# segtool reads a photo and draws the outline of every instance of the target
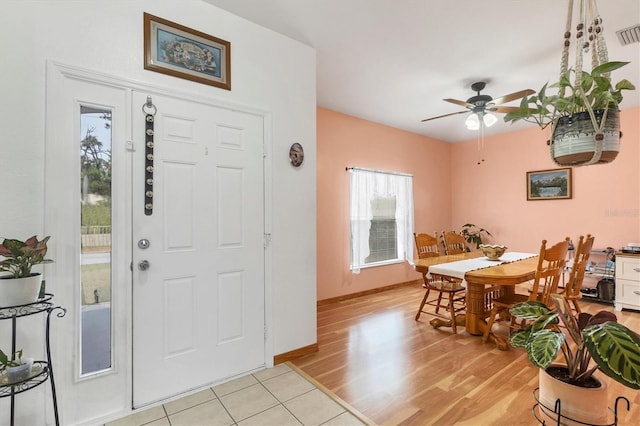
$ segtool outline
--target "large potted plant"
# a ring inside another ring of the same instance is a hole
[[[560,424],[574,424],[572,420],[589,424],[606,424],[609,414],[606,382],[594,375],[598,370],[631,389],[640,389],[640,336],[617,321],[615,314],[608,311],[600,311],[594,315],[587,313],[574,314],[563,295],[554,294],[551,299],[555,309],[551,309],[541,302],[529,301],[515,305],[510,311],[511,315],[528,321],[528,327],[515,331],[508,339],[513,347],[525,349],[531,362],[541,368],[539,375],[539,391],[540,413],[547,423],[556,423],[561,415]],[[561,400],[560,413],[554,413],[556,400]],[[556,363],[559,354],[564,363]]]
[[[466,241],[470,244],[475,245],[476,250],[480,248],[483,243],[483,233],[484,237],[493,235],[489,231],[483,228],[478,227],[473,224],[467,223],[462,226],[461,232]]]
[[[561,75],[558,82],[550,85],[546,83],[535,95],[523,97],[519,108],[506,114],[503,119],[507,122],[515,122],[521,120],[536,123],[542,130],[552,124],[551,138],[548,142],[552,157],[558,165],[567,166],[610,162],[617,156],[620,136],[619,115],[619,105],[623,99],[622,90],[634,90],[635,86],[630,81],[623,79],[613,84],[609,74],[629,63],[612,61],[603,63],[593,68],[592,72],[568,70]],[[557,93],[549,93],[550,88],[558,88]]]
[[[42,274],[32,271],[32,267],[39,264],[51,263],[52,259],[46,259],[48,236],[39,241],[35,235],[24,241],[5,238],[0,246],[0,256],[5,257],[0,262],[0,272],[9,272],[9,275],[0,276],[0,307],[17,306],[35,302],[39,296],[42,279]]]

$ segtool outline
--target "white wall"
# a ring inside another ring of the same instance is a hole
[[[272,243],[269,273],[272,286],[272,299],[270,339],[274,355],[316,343],[316,170],[315,51],[309,47],[253,24],[198,0],[64,0],[42,1],[0,0],[0,34],[2,57],[0,119],[0,237],[24,238],[33,234],[45,235],[44,165],[45,161],[45,66],[48,60],[125,79],[186,92],[261,109],[270,112],[270,128],[265,129],[272,148],[270,155],[271,180],[267,216],[271,219]],[[228,91],[145,70],[143,66],[143,11],[216,36],[231,42],[232,91]],[[18,411],[31,399],[39,406],[47,406],[46,385],[17,398]],[[305,162],[298,170],[290,166],[288,159],[289,146],[298,141],[305,147]],[[7,422],[8,402],[7,398],[0,400],[0,424]],[[0,345],[4,346],[10,330],[0,323]],[[21,336],[32,341],[23,344],[37,346],[40,335]],[[52,254],[59,250],[54,234],[50,243]],[[43,423],[39,417],[21,417],[32,423]]]

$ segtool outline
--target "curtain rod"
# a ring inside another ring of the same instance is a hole
[[[388,171],[384,171],[372,169],[356,167],[346,167],[345,170],[348,171],[354,170],[357,171],[361,171],[378,173],[394,175],[400,176],[413,177],[413,175],[411,174],[395,172]]]

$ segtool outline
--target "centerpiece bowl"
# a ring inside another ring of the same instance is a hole
[[[497,245],[481,244],[479,247],[482,251],[485,256],[490,260],[498,260],[504,253],[507,249],[507,247],[503,245]]]

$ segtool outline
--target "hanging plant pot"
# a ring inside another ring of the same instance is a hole
[[[566,371],[566,365],[552,365],[546,370],[540,369],[539,376],[539,400],[538,413],[539,417],[545,424],[576,425],[604,425],[609,423],[608,419],[610,412],[608,408],[608,389],[605,381],[593,377],[596,386],[599,381],[600,387],[582,387],[566,383],[556,378],[553,374],[561,374],[563,370]],[[558,398],[560,402],[560,421],[558,424],[558,415],[554,411]]]
[[[619,111],[609,108],[602,134],[597,134],[588,112],[584,112],[559,118],[554,128],[550,144],[551,156],[558,165],[565,166],[577,166],[589,164],[597,164],[608,163],[614,160],[618,154],[621,134],[619,120]],[[601,122],[605,110],[594,111],[597,122]],[[601,140],[601,149],[597,146]]]
[[[31,276],[22,278],[4,277],[0,277],[0,307],[6,307],[22,305],[33,303],[38,300],[42,279],[42,275],[38,273],[31,274]]]

